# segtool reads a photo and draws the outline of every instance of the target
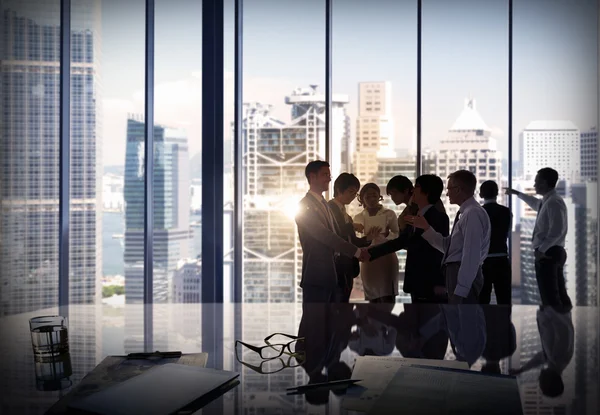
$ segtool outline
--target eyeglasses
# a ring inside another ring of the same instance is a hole
[[[236,359],[238,356],[238,344],[239,344],[252,351],[258,354],[262,359],[269,360],[278,358],[284,354],[291,356],[298,356],[304,353],[297,353],[291,349],[291,345],[298,342],[304,342],[304,338],[283,333],[274,333],[264,339],[266,346],[256,346],[237,340],[235,343]],[[272,341],[275,336],[282,336],[293,340],[285,343],[272,343]]]
[[[263,360],[257,365],[252,364],[248,362],[243,361],[238,358],[237,361],[241,364],[261,374],[271,374],[279,372],[287,368],[293,368],[301,366],[304,361],[304,354],[299,354],[296,356],[290,356],[286,359],[281,357],[269,360]],[[294,358],[296,363],[291,363]]]

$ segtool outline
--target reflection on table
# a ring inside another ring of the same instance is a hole
[[[155,305],[151,308],[153,325],[151,342],[144,335],[145,308],[141,305],[113,306],[109,305],[69,306],[68,311],[71,387],[53,391],[38,391],[28,321],[33,316],[59,314],[58,308],[0,318],[2,365],[0,413],[42,414],[74,386],[106,356],[140,352],[150,343],[155,351],[179,350],[185,353],[208,352],[215,367],[239,372],[241,384],[223,397],[221,406],[223,413],[243,413],[258,410],[302,413],[327,410],[334,413],[340,412],[343,392],[323,392],[301,395],[286,395],[286,389],[309,383],[350,377],[357,355],[396,356],[415,358],[463,360],[473,370],[504,374],[521,369],[546,348],[550,334],[556,342],[570,341],[565,332],[547,333],[566,326],[546,324],[557,319],[545,315],[544,344],[538,328],[540,309],[534,306],[473,306],[450,310],[433,305],[396,304],[393,308],[382,305],[355,304],[334,306],[315,304],[308,307],[303,317],[301,304],[279,303],[275,304],[231,304],[225,305],[191,304]],[[524,414],[551,413],[598,414],[598,308],[578,307],[569,316],[573,329],[573,355],[564,364],[561,375],[564,391],[557,397],[551,398],[543,394],[539,384],[540,371],[549,365],[547,361],[518,375]],[[278,358],[266,360],[239,350],[237,360],[235,347],[236,339],[251,345],[264,346],[266,337],[276,332],[304,338],[303,342],[292,342],[287,352]]]

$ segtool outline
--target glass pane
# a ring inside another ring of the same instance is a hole
[[[224,141],[223,145],[224,159],[223,198],[224,206],[223,229],[223,255],[224,261],[223,276],[224,302],[233,301],[235,280],[234,269],[234,252],[235,234],[234,211],[235,206],[234,199],[234,132],[233,128],[234,116],[234,87],[235,43],[234,12],[235,4],[234,0],[225,0],[224,11],[224,92]]]
[[[169,324],[169,307],[165,304],[182,303],[199,303],[201,299],[201,204],[202,182],[201,125],[202,15],[202,1],[178,0],[161,0],[156,2],[155,84],[154,171],[152,180],[154,192],[153,296],[155,304],[153,317],[154,321],[153,350],[167,350],[172,339],[186,335],[177,328],[181,326]],[[189,315],[200,327],[200,315],[199,310]]]
[[[249,0],[244,3],[244,128],[243,132],[244,166],[244,265],[243,288],[244,302],[291,302],[300,297],[301,253],[294,217],[298,201],[307,193],[308,185],[303,172],[308,161],[325,158],[324,103],[325,25],[323,0],[313,0],[301,2],[290,0]]]
[[[598,24],[598,3],[590,1],[566,1],[519,0],[514,2],[514,107],[513,187],[529,194],[535,194],[533,183],[537,170],[549,166],[559,173],[557,192],[565,199],[568,215],[568,230],[565,243],[567,258],[564,270],[567,293],[574,305],[598,305],[597,257],[598,201],[597,168],[598,158],[598,52],[597,48]],[[537,304],[541,301],[534,266],[532,236],[536,213],[516,196],[513,200],[516,221],[513,254],[513,270],[518,276],[516,283],[520,289],[517,299],[526,304]]]
[[[108,313],[124,316],[125,331],[123,347],[129,352],[144,351],[142,306],[136,305],[143,302],[143,290],[144,192],[144,74],[145,0],[130,0],[123,2],[117,0],[91,1],[76,0],[73,5],[73,27],[93,23],[93,65],[94,71],[93,90],[88,85],[84,91],[88,101],[82,103],[87,126],[83,138],[88,149],[95,143],[98,179],[96,200],[97,210],[102,215],[97,218],[97,273],[96,303],[102,302]],[[80,110],[74,99],[71,106],[73,115]],[[74,60],[72,64],[72,77],[78,69]],[[89,125],[92,121],[96,124],[94,130]],[[92,181],[84,169],[86,180]],[[130,304],[125,310],[121,308],[125,303]],[[72,261],[71,272],[76,272]],[[89,70],[86,65],[81,65],[85,70]],[[73,97],[78,92],[74,88]],[[72,134],[72,143],[76,136]]]
[[[59,40],[60,33],[59,1],[36,1],[11,0],[2,2],[2,19],[0,69],[1,84],[0,115],[0,270],[0,316],[56,306],[58,302],[58,240],[59,206]]]
[[[153,179],[154,199],[154,302],[159,303],[183,303],[200,302],[201,261],[201,151],[201,56],[202,34],[201,29],[202,1],[177,0],[179,1],[156,1],[155,114],[154,175]]]
[[[100,23],[101,5],[99,1],[89,0],[73,1],[71,16],[71,145],[70,182],[71,188],[70,227],[69,302],[75,304],[93,304],[101,299],[101,262],[102,254],[100,233],[102,216],[101,196],[102,172],[99,171],[102,145],[100,111],[98,107],[102,105],[102,97],[100,89],[101,65],[100,57],[101,31]]]
[[[432,173],[441,177],[446,187],[448,174],[458,170],[470,170],[477,178],[476,200],[483,202],[479,195],[479,185],[488,180],[495,182],[499,188],[507,186],[508,151],[508,3],[494,0],[466,0],[451,2],[434,0],[423,2],[423,55],[422,68],[423,96],[422,121],[423,173]],[[450,204],[445,187],[442,198],[452,228],[458,205]],[[497,203],[507,206],[507,198],[501,192],[496,199]]]
[[[403,175],[414,181],[416,174],[416,104],[417,16],[416,1],[395,1],[348,2],[343,0],[333,0],[333,74],[334,106],[333,155],[342,155],[341,160],[333,159],[332,182],[342,172],[351,172],[359,179],[362,187],[369,182],[377,184],[383,197],[382,205],[398,215],[406,205],[396,205],[386,194],[386,184],[394,175]],[[391,274],[385,277],[392,281],[400,280],[399,296],[401,300],[409,299],[402,289],[406,251],[397,251],[400,267],[399,278]],[[370,275],[362,275],[354,280],[354,288],[351,298],[357,300],[366,299],[362,281]],[[345,209],[352,218],[363,210],[356,199]],[[338,112],[343,107],[347,108],[346,120],[338,118]],[[338,92],[346,102],[345,106],[336,100]],[[388,239],[396,237],[392,232]]]

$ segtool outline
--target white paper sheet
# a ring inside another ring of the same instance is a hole
[[[368,412],[372,407],[375,401],[381,396],[396,373],[401,367],[411,365],[421,365],[450,368],[463,369],[468,369],[467,362],[462,362],[445,360],[425,359],[421,359],[385,356],[359,356],[356,360],[352,375],[352,379],[362,379],[362,381],[356,384],[367,389],[359,396],[346,395],[343,400],[342,405],[344,409],[357,411]]]
[[[414,415],[427,415],[431,414],[446,415],[458,414],[515,415],[522,415],[522,407],[516,378],[505,376],[486,375],[475,371],[454,371],[410,366],[400,369],[389,384],[382,396],[374,403],[368,415],[380,415],[397,414],[400,407],[403,413]]]

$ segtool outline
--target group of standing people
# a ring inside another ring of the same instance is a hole
[[[398,292],[399,267],[395,252],[402,249],[407,251],[403,291],[411,295],[412,303],[489,304],[493,286],[498,304],[511,304],[511,269],[507,242],[512,225],[512,214],[508,208],[497,203],[498,187],[494,181],[482,182],[479,192],[484,201],[482,206],[475,198],[477,179],[469,170],[458,170],[448,177],[446,189],[450,203],[460,206],[452,227],[441,200],[443,181],[439,176],[428,174],[419,176],[414,184],[405,176],[394,176],[387,184],[386,193],[396,205],[407,205],[399,216],[382,205],[383,196],[379,187],[374,183],[361,184],[353,174],[343,173],[335,180],[333,198],[327,202],[323,196],[332,180],[328,162],[316,160],[306,166],[305,173],[310,189],[301,201],[296,221],[303,254],[302,275],[303,303],[348,302],[355,277],[361,277],[366,300],[375,303],[394,303]],[[539,212],[533,234],[536,262],[536,272],[542,303],[570,309],[571,303],[566,291],[563,269],[566,258],[564,243],[567,227],[566,205],[555,189],[559,173],[546,167],[538,172],[534,186],[541,199],[507,188],[506,194],[515,194]],[[357,196],[363,210],[352,218],[345,209]]]

